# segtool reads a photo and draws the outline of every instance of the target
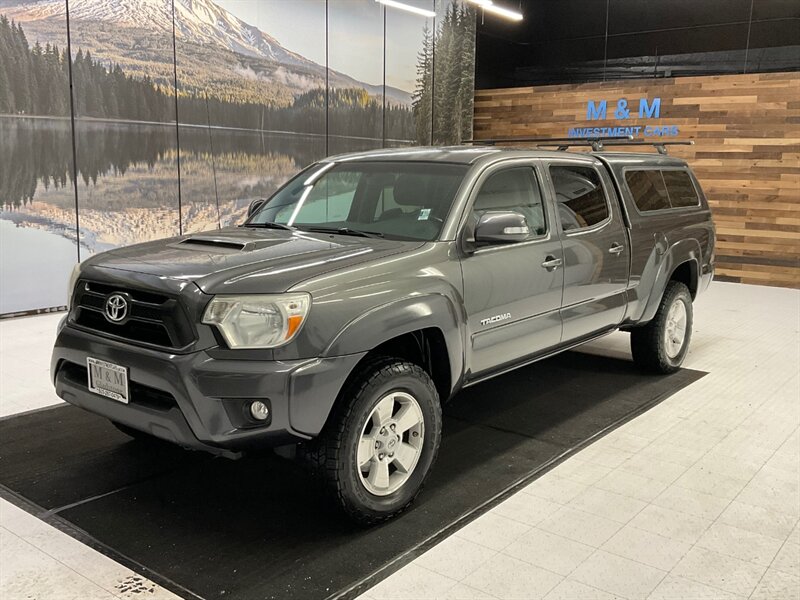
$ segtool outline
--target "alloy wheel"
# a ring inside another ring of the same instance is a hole
[[[679,355],[684,345],[687,327],[687,312],[685,303],[682,299],[676,298],[670,308],[668,313],[664,331],[664,336],[665,352],[670,359],[673,359]]]
[[[424,438],[424,417],[418,401],[406,392],[394,391],[383,396],[371,412],[363,425],[357,449],[357,466],[361,482],[368,491],[377,496],[386,496],[398,490],[408,479],[414,471],[421,454]]]

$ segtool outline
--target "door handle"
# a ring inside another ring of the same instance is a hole
[[[548,271],[552,271],[556,269],[561,266],[562,266],[563,262],[561,258],[557,258],[552,256],[547,256],[545,261],[542,263],[542,267],[548,270]]]
[[[624,246],[618,243],[614,243],[609,249],[608,252],[612,254],[617,255],[621,254],[624,250]]]

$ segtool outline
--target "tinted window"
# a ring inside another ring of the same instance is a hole
[[[666,170],[662,172],[671,205],[673,208],[697,206],[699,203],[697,192],[689,175],[686,171],[678,170]]]
[[[660,171],[656,170],[629,170],[625,172],[625,180],[637,207],[641,212],[660,210],[671,208],[665,185]]]
[[[464,165],[416,162],[353,162],[335,164],[332,168],[322,164],[301,173],[269,199],[259,211],[254,214],[248,222],[254,224],[272,222],[290,225],[299,229],[328,228],[347,228],[380,234],[389,239],[424,240],[436,239],[468,166]],[[314,176],[327,167],[320,176]]]
[[[550,172],[556,196],[561,223],[563,231],[568,231],[591,227],[605,220],[609,215],[609,209],[599,176],[595,169],[589,167],[567,166],[550,166]]]
[[[473,212],[477,218],[489,211],[517,211],[525,216],[533,237],[545,234],[546,228],[543,205],[539,186],[533,169],[529,167],[521,167],[499,171],[493,174],[484,182],[476,198],[473,208]]]

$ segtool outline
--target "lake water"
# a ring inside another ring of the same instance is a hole
[[[0,219],[0,276],[2,280],[2,291],[0,295],[0,314],[61,306],[66,305],[66,294],[69,275],[78,258],[77,245],[73,241],[45,231],[17,226],[11,221]]]

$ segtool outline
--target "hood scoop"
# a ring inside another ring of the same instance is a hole
[[[193,236],[178,242],[175,246],[187,249],[205,250],[206,251],[214,249],[226,253],[247,252],[274,245],[286,240],[253,240],[244,242],[238,239],[221,236]]]
[[[242,251],[246,246],[246,244],[239,242],[217,238],[194,237],[183,240],[179,243],[182,247],[187,245],[204,247],[204,248],[213,247],[221,249],[235,250]]]

